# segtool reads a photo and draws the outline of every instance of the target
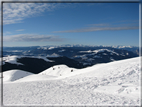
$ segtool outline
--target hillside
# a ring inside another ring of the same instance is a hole
[[[47,69],[55,65],[64,64],[70,67],[78,68],[82,68],[84,67],[83,64],[79,63],[79,62],[69,58],[63,56],[55,57],[44,57],[38,56],[40,57],[30,56],[6,56],[8,57],[3,57],[3,72],[6,72],[4,71],[10,70],[17,69],[26,71],[37,74],[38,73],[42,72],[42,71]]]
[[[136,57],[138,58],[132,58],[130,59],[111,62],[109,63],[99,64],[89,67],[82,69],[75,69],[68,67],[64,65],[59,65],[53,66],[53,68],[46,69],[46,70],[38,74],[29,75],[25,77],[12,82],[4,82],[3,96],[4,98],[4,104],[7,105],[43,105],[53,106],[58,105],[78,105],[83,106],[87,105],[98,106],[108,106],[106,105],[113,106],[140,106],[141,102],[141,85],[140,81],[141,75],[141,67],[140,63],[141,57]]]
[[[100,63],[106,63],[118,60],[126,59],[136,57],[140,56],[139,55],[139,47],[127,46],[96,46],[78,45],[63,45],[61,46],[44,46],[26,47],[4,47],[3,54],[5,57],[9,55],[12,56],[14,55],[19,56],[24,56],[47,57],[54,57],[54,59],[59,57],[63,57],[63,56],[76,61],[83,65],[82,68],[85,67],[91,66]],[[79,67],[72,66],[70,67],[81,68],[81,66]],[[62,64],[66,64],[64,63],[59,63]]]

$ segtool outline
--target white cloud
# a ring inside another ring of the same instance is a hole
[[[24,31],[26,29],[17,29],[19,30],[15,30],[18,31]]]
[[[43,12],[48,11],[52,11],[58,8],[65,8],[72,7],[72,9],[75,5],[77,8],[78,4],[79,3],[72,5],[72,3],[34,3],[34,2],[39,1],[43,2],[46,1],[51,1],[49,0],[31,0],[29,1],[33,1],[33,3],[28,3],[28,0],[3,0],[6,1],[27,1],[27,3],[3,3],[3,24],[7,24],[22,23],[25,18],[32,17],[37,15],[41,15],[42,13]],[[53,2],[56,1],[73,1],[71,0],[52,0]]]
[[[3,6],[3,24],[7,24],[20,23],[22,22],[22,20],[28,17],[30,17],[38,15],[45,11],[52,11],[56,6],[56,4],[54,3],[48,4],[50,3],[4,3]]]
[[[49,41],[49,42],[56,41],[58,42],[59,40],[59,42],[64,40],[64,39],[59,37],[59,36],[48,35],[44,35],[30,34],[18,34],[18,35],[4,36],[3,37],[3,41],[8,42],[42,42],[40,41],[44,42]]]

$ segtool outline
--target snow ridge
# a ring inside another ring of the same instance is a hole
[[[44,72],[42,72],[38,74],[46,75],[59,76],[69,75],[70,73],[75,71],[78,69],[72,68],[67,67],[69,66],[63,65],[57,65],[52,67],[49,68],[49,69],[42,71]]]
[[[119,55],[119,54],[111,50],[107,49],[97,49],[99,50],[90,51],[92,50],[86,51],[80,51],[80,53],[90,53],[94,52],[95,54],[100,53],[105,51],[113,53],[117,55]]]
[[[15,55],[11,56],[3,57],[3,64],[5,64],[5,62],[11,63],[11,64],[24,65],[21,63],[17,62],[17,59],[24,58],[24,57],[27,58],[25,57],[32,58],[37,58],[42,59],[48,62],[54,62],[50,60],[45,57],[39,56],[18,56]],[[54,54],[51,56],[53,56],[56,57],[54,56],[58,57],[58,56]],[[0,58],[0,60],[1,60],[1,59]]]

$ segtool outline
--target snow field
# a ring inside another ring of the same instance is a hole
[[[21,104],[29,105],[33,104],[50,105],[107,105],[138,105],[136,104],[140,102],[139,101],[138,99],[136,100],[121,96],[108,94],[100,92],[95,92],[91,89],[88,88],[84,89],[80,88],[83,86],[80,84],[76,85],[72,85],[66,84],[61,81],[43,81],[45,82],[39,81],[41,82],[36,82],[22,83],[20,85],[16,83],[14,85],[12,84],[5,84],[4,93],[4,104],[6,105]],[[17,91],[14,91],[15,90]],[[7,94],[8,93],[10,94]]]
[[[7,83],[4,83],[3,95],[4,101],[4,105],[48,105],[53,106],[58,105],[62,106],[63,105],[74,105],[87,106],[91,105],[96,106],[132,106],[140,106],[141,102],[141,82],[140,78],[141,74],[141,62],[140,64],[141,57],[136,57],[138,58],[133,58],[125,60],[110,62],[112,63],[100,64],[96,65],[82,69],[76,69],[75,68],[73,72],[70,70],[74,68],[70,68],[64,65],[58,65],[50,68],[44,71],[39,74],[30,75],[16,81],[11,82]],[[54,70],[52,69],[55,68]]]

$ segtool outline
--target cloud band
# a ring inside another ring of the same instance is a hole
[[[111,27],[97,28],[95,27],[94,29],[94,27],[83,29],[67,30],[65,31],[54,31],[54,33],[72,33],[85,32],[90,32],[99,31],[103,31],[112,30],[110,31],[115,30],[129,30],[138,29],[140,28],[136,26],[134,27]]]
[[[52,42],[56,41],[59,42],[64,40],[65,39],[61,38],[58,36],[47,35],[46,37],[46,35],[42,35],[28,34],[20,34],[18,35],[4,36],[3,41],[8,42],[12,42],[10,41],[15,42],[44,42],[48,41]]]

